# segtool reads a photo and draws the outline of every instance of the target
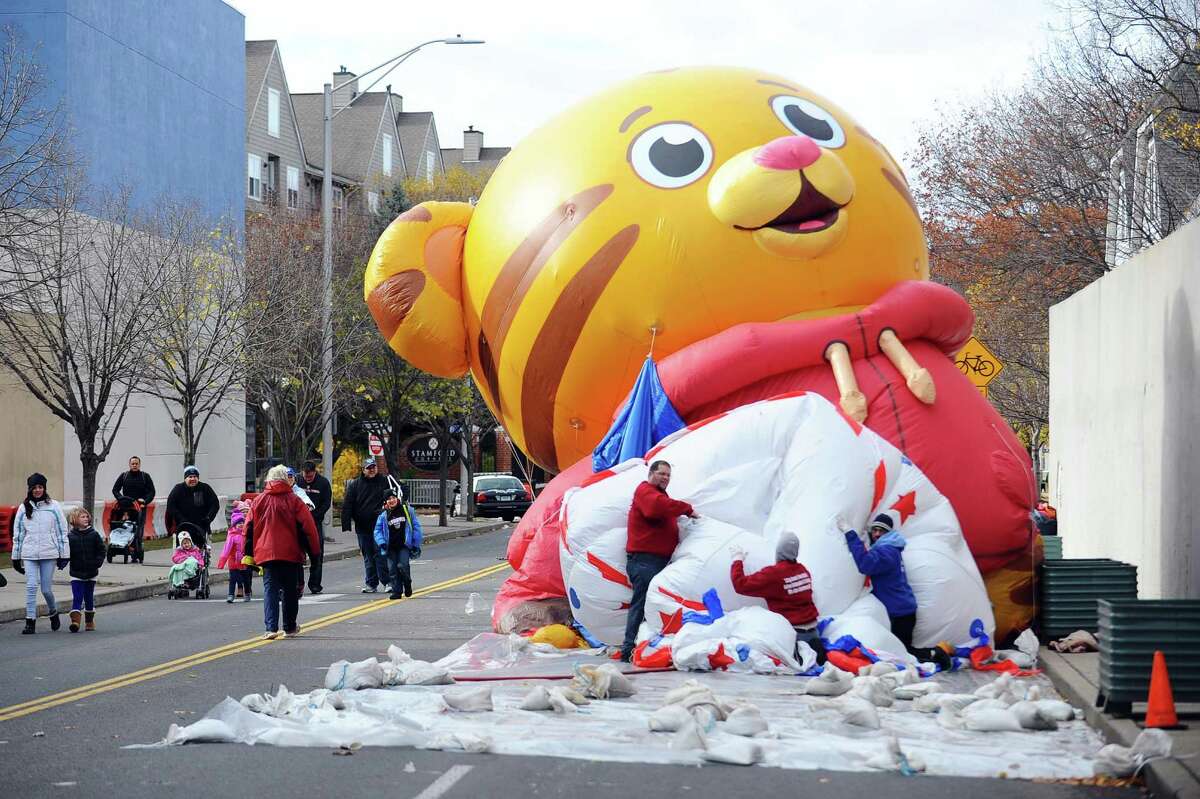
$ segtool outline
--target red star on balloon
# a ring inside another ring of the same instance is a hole
[[[899,512],[901,524],[905,523],[910,516],[914,514],[916,510],[915,491],[911,491],[903,495],[889,508]]]
[[[664,635],[676,633],[682,628],[682,611],[677,609],[673,614],[667,614],[663,612],[659,612],[662,628],[662,632]]]
[[[725,652],[723,643],[718,645],[718,650],[714,653],[709,655],[708,659],[711,670],[726,670],[729,665],[735,662],[733,658],[729,657]]]

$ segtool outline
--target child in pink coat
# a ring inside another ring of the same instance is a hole
[[[234,603],[236,589],[241,586],[244,603],[251,601],[253,571],[242,563],[245,552],[245,526],[250,504],[239,500],[234,505],[223,551],[218,562],[218,567],[229,569],[229,585],[227,603]]]

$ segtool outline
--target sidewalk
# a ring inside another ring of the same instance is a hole
[[[1061,654],[1043,647],[1039,653],[1040,665],[1059,691],[1071,704],[1083,709],[1090,725],[1102,734],[1107,742],[1130,746],[1142,730],[1134,720],[1116,717],[1102,712],[1095,706],[1099,683],[1100,658],[1098,653]],[[1149,789],[1157,799],[1194,799],[1200,796],[1200,757],[1186,759],[1173,759],[1150,762],[1143,771]],[[1172,754],[1180,758],[1200,751],[1200,717],[1190,712],[1197,706],[1177,704],[1181,722],[1188,724],[1190,729],[1168,732],[1172,740]],[[1145,708],[1135,703],[1135,715]]]
[[[96,584],[95,603],[98,607],[166,593],[172,550],[165,548],[145,552],[145,564],[122,564],[119,557],[102,567]],[[447,527],[438,527],[436,516],[420,516],[426,546],[462,537],[495,531],[514,524],[497,519],[479,519],[473,522],[451,518]],[[25,614],[25,576],[7,568],[3,573],[10,583],[0,590],[0,623],[23,619]],[[325,562],[359,557],[356,535],[336,529],[331,533],[335,541],[325,543]],[[53,582],[60,611],[69,610],[71,601],[69,570],[55,571]],[[228,584],[228,571],[215,568],[224,542],[214,543],[213,562],[210,568],[211,584],[214,588]],[[47,610],[39,592],[39,616],[44,616]]]

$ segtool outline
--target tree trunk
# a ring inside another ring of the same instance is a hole
[[[439,467],[439,526],[444,527],[448,526],[447,507],[448,454],[451,443],[449,429],[437,432],[442,443]]]
[[[101,460],[95,452],[95,432],[79,436],[80,450],[80,458],[82,469],[82,478],[83,506],[92,514],[95,502],[96,476]]]

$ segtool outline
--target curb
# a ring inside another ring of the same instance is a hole
[[[159,579],[136,585],[97,591],[94,598],[95,607],[101,607],[165,594],[169,584],[168,579]],[[424,546],[434,545],[448,541],[497,531],[512,523],[498,521],[475,528],[455,529],[432,532],[424,537]],[[340,561],[360,556],[357,544],[344,549],[327,553],[323,562]],[[0,610],[0,624],[24,619],[25,611],[23,607]],[[210,568],[210,586],[228,584],[228,571]],[[44,601],[39,599],[38,609],[39,617],[45,616],[47,611]]]
[[[1100,732],[1107,742],[1131,747],[1141,729],[1133,720],[1110,717],[1095,706],[1097,688],[1061,654],[1043,647],[1039,653],[1040,665],[1057,690],[1073,705],[1082,709],[1089,725]],[[1143,770],[1148,788],[1156,799],[1194,799],[1200,795],[1200,780],[1176,759],[1151,761]]]

